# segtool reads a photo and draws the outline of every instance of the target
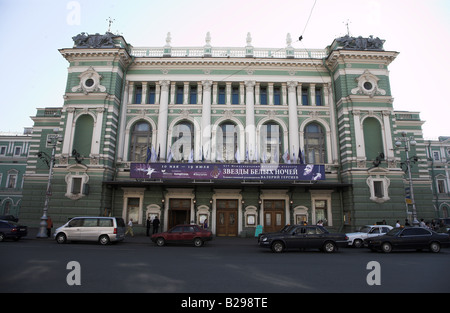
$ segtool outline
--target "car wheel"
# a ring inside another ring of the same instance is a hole
[[[388,242],[384,242],[386,243],[383,243],[381,247],[383,252],[386,253],[390,253],[392,250],[392,245]]]
[[[158,239],[157,237],[156,244],[157,246],[161,246],[160,247],[165,245],[165,241],[164,238],[160,237]]]
[[[110,243],[110,239],[108,235],[102,235],[101,237],[100,235],[99,242],[102,245],[106,245]]]
[[[3,242],[5,239],[6,238],[4,234],[2,233],[0,233],[0,242]]]
[[[194,241],[194,246],[197,247],[201,247],[203,245],[203,241],[199,238],[195,238]]]
[[[441,248],[439,243],[437,242],[432,242],[430,245],[430,251],[434,253],[438,253],[440,251],[440,247]]]
[[[353,243],[353,246],[356,248],[361,248],[363,245],[363,241],[360,239],[355,239]]]
[[[62,244],[66,243],[67,239],[65,235],[66,234],[61,233],[57,235],[56,238],[57,243]]]
[[[280,253],[284,251],[284,245],[281,241],[277,241],[273,243],[272,243],[271,247],[272,251],[276,253]]]
[[[336,244],[334,242],[328,241],[327,243],[326,241],[322,248],[323,251],[327,253],[331,253],[336,251],[337,249]]]

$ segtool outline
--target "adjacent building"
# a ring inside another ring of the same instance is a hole
[[[19,215],[22,202],[22,191],[24,179],[24,175],[26,170],[28,153],[31,139],[31,128],[26,128],[22,134],[18,133],[0,133],[0,215],[10,215],[17,216]]]
[[[369,223],[385,221],[391,224],[412,217],[408,175],[405,171],[406,148],[395,144],[399,136],[418,143],[409,147],[412,181],[418,218],[433,219],[444,213],[433,206],[432,188],[436,179],[443,178],[448,189],[448,171],[429,174],[430,143],[424,141],[418,112],[395,111],[393,105],[394,85],[391,91],[388,68],[399,52],[385,50],[380,38],[345,37],[334,39],[326,49],[294,49],[289,33],[284,48],[264,49],[254,47],[249,33],[244,47],[214,47],[208,32],[203,47],[174,47],[169,33],[163,47],[133,47],[121,36],[110,33],[90,35],[83,33],[73,37],[75,46],[58,50],[69,64],[63,107],[37,109],[24,178],[21,218],[37,225],[42,212],[49,172],[48,162],[52,147],[47,141],[57,127],[63,139],[56,147],[49,213],[56,225],[76,215],[108,215],[121,216],[144,228],[147,218],[160,217],[163,230],[182,222],[206,223],[217,236],[253,236],[256,226],[262,225],[265,231],[275,231],[286,224],[323,222],[329,228],[344,231]]]

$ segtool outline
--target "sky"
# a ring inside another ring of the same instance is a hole
[[[367,37],[371,35],[386,40],[384,50],[400,52],[399,56],[389,65],[391,90],[394,100],[394,110],[419,112],[424,123],[423,127],[424,139],[436,139],[440,136],[450,136],[450,102],[445,92],[450,86],[450,63],[448,57],[450,45],[450,0],[280,0],[276,1],[266,0],[141,0],[0,0],[0,28],[3,38],[0,47],[0,132],[23,132],[23,128],[34,126],[30,117],[35,115],[37,108],[62,107],[66,81],[68,64],[57,49],[73,47],[72,37],[82,32],[103,34],[108,30],[108,18],[112,18],[111,32],[123,35],[127,42],[136,47],[163,47],[168,32],[172,33],[172,47],[193,46],[204,46],[207,31],[211,33],[211,45],[221,47],[245,47],[247,32],[251,33],[253,46],[260,48],[285,48],[286,36],[289,32],[293,39],[293,47],[299,49],[322,49],[331,44],[334,39],[347,33],[347,23],[350,35]],[[304,36],[301,42],[297,40],[300,35]]]

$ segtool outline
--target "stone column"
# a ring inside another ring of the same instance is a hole
[[[255,81],[245,81],[246,93],[246,124],[245,128],[246,136],[246,145],[249,151],[249,160],[254,160],[255,153],[256,149],[256,127],[255,123],[254,102],[254,93]]]
[[[160,152],[160,159],[165,161],[166,157],[167,132],[168,116],[169,90],[170,81],[160,81],[159,83],[161,87],[161,96],[160,101],[158,121],[157,129],[157,144],[155,150]]]
[[[202,137],[201,144],[203,151],[203,156],[207,161],[211,160],[211,133],[212,129],[211,124],[211,91],[212,81],[207,80],[202,82],[203,96],[202,113],[201,134]]]
[[[294,81],[290,81],[287,83],[288,91],[288,101],[289,123],[289,148],[288,146],[290,152],[291,160],[294,160],[293,156],[295,153],[295,158],[298,158],[299,144],[299,139],[297,109],[297,96],[296,89],[298,83]],[[286,151],[286,146],[285,149]]]

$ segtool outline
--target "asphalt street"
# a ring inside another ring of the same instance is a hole
[[[45,292],[57,292],[70,293],[74,292],[127,293],[279,293],[369,293],[373,292],[421,293],[450,292],[450,287],[450,249],[442,249],[440,253],[408,251],[387,254],[371,252],[367,249],[344,248],[333,254],[327,254],[316,250],[306,251],[293,251],[277,254],[258,247],[255,238],[231,238],[217,237],[199,249],[189,245],[157,247],[146,236],[135,236],[117,244],[102,246],[95,243],[70,243],[61,245],[50,239],[25,238],[17,242],[9,241],[0,243],[2,292],[26,293]],[[74,277],[79,279],[79,284],[69,283]],[[79,268],[68,266],[74,260]],[[377,264],[378,268],[370,267],[368,263]]]

